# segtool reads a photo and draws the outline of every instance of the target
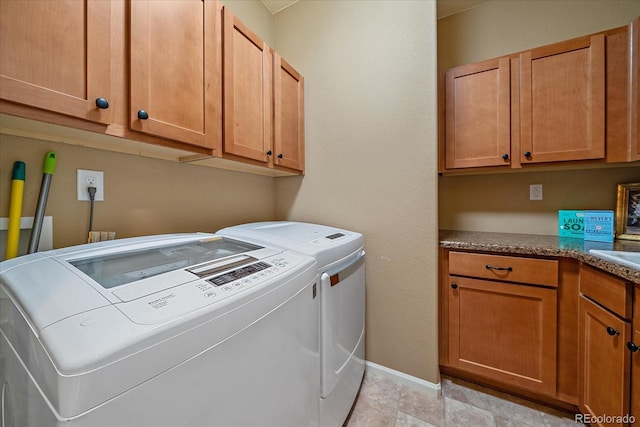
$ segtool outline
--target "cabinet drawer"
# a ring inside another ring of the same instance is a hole
[[[620,316],[626,319],[631,319],[632,315],[632,285],[622,279],[613,276],[589,266],[583,265],[580,271],[580,292]]]
[[[458,252],[449,252],[449,274],[504,281],[517,282],[558,287],[558,261],[520,257]]]

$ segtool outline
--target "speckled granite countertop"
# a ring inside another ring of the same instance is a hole
[[[589,249],[614,250],[640,252],[640,242],[616,240],[613,244],[607,243],[584,241],[580,239],[568,238],[561,238],[557,236],[505,233],[440,230],[439,239],[441,248],[471,250],[510,254],[518,254],[573,258],[636,283],[640,285],[640,271],[599,258],[589,254]]]

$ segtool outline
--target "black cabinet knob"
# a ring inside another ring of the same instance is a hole
[[[269,150],[265,153],[269,156],[273,155],[272,154],[272,150]]]
[[[524,154],[524,156],[528,158],[532,156],[532,153],[530,151],[526,151]]]
[[[97,108],[102,109],[106,109],[110,106],[109,105],[108,101],[104,98],[100,97],[95,100],[95,105],[96,103]]]
[[[617,330],[611,327],[607,327],[607,333],[611,336],[613,336],[620,335],[620,331]]]
[[[502,155],[502,157],[504,160],[508,160],[509,158],[509,154],[506,154],[506,153]]]
[[[457,289],[458,287],[459,286],[455,283],[453,283],[452,285],[451,283],[451,288],[453,289]]]
[[[283,154],[281,153],[277,155],[278,159],[282,159],[283,158]]]
[[[141,120],[146,120],[149,118],[149,114],[144,110],[139,110],[137,114],[137,117]]]
[[[630,341],[627,344],[628,349],[633,353],[634,353],[639,350],[640,350],[640,346],[639,346],[634,343]]]

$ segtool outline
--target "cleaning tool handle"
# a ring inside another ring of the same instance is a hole
[[[9,211],[9,219],[8,224],[5,257],[7,259],[15,258],[18,254],[20,230],[20,225],[23,197],[26,167],[24,162],[16,161],[14,164],[12,174],[11,193]]]
[[[28,249],[28,254],[35,253],[39,244],[40,237],[51,181],[55,168],[56,160],[56,156],[55,152],[46,152],[43,167],[43,176],[35,214]]]
[[[56,153],[51,151],[46,153],[43,166],[43,173],[53,175],[55,170],[56,164]]]
[[[20,161],[15,161],[14,164],[12,174],[12,180],[18,180],[25,181],[26,170],[26,166],[24,162]]]

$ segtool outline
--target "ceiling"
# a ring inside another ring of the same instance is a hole
[[[490,0],[437,0],[437,15],[438,19],[455,14],[474,7]],[[275,14],[291,5],[296,3],[301,0],[261,0],[262,2],[272,14]],[[430,0],[421,0],[425,2]]]

